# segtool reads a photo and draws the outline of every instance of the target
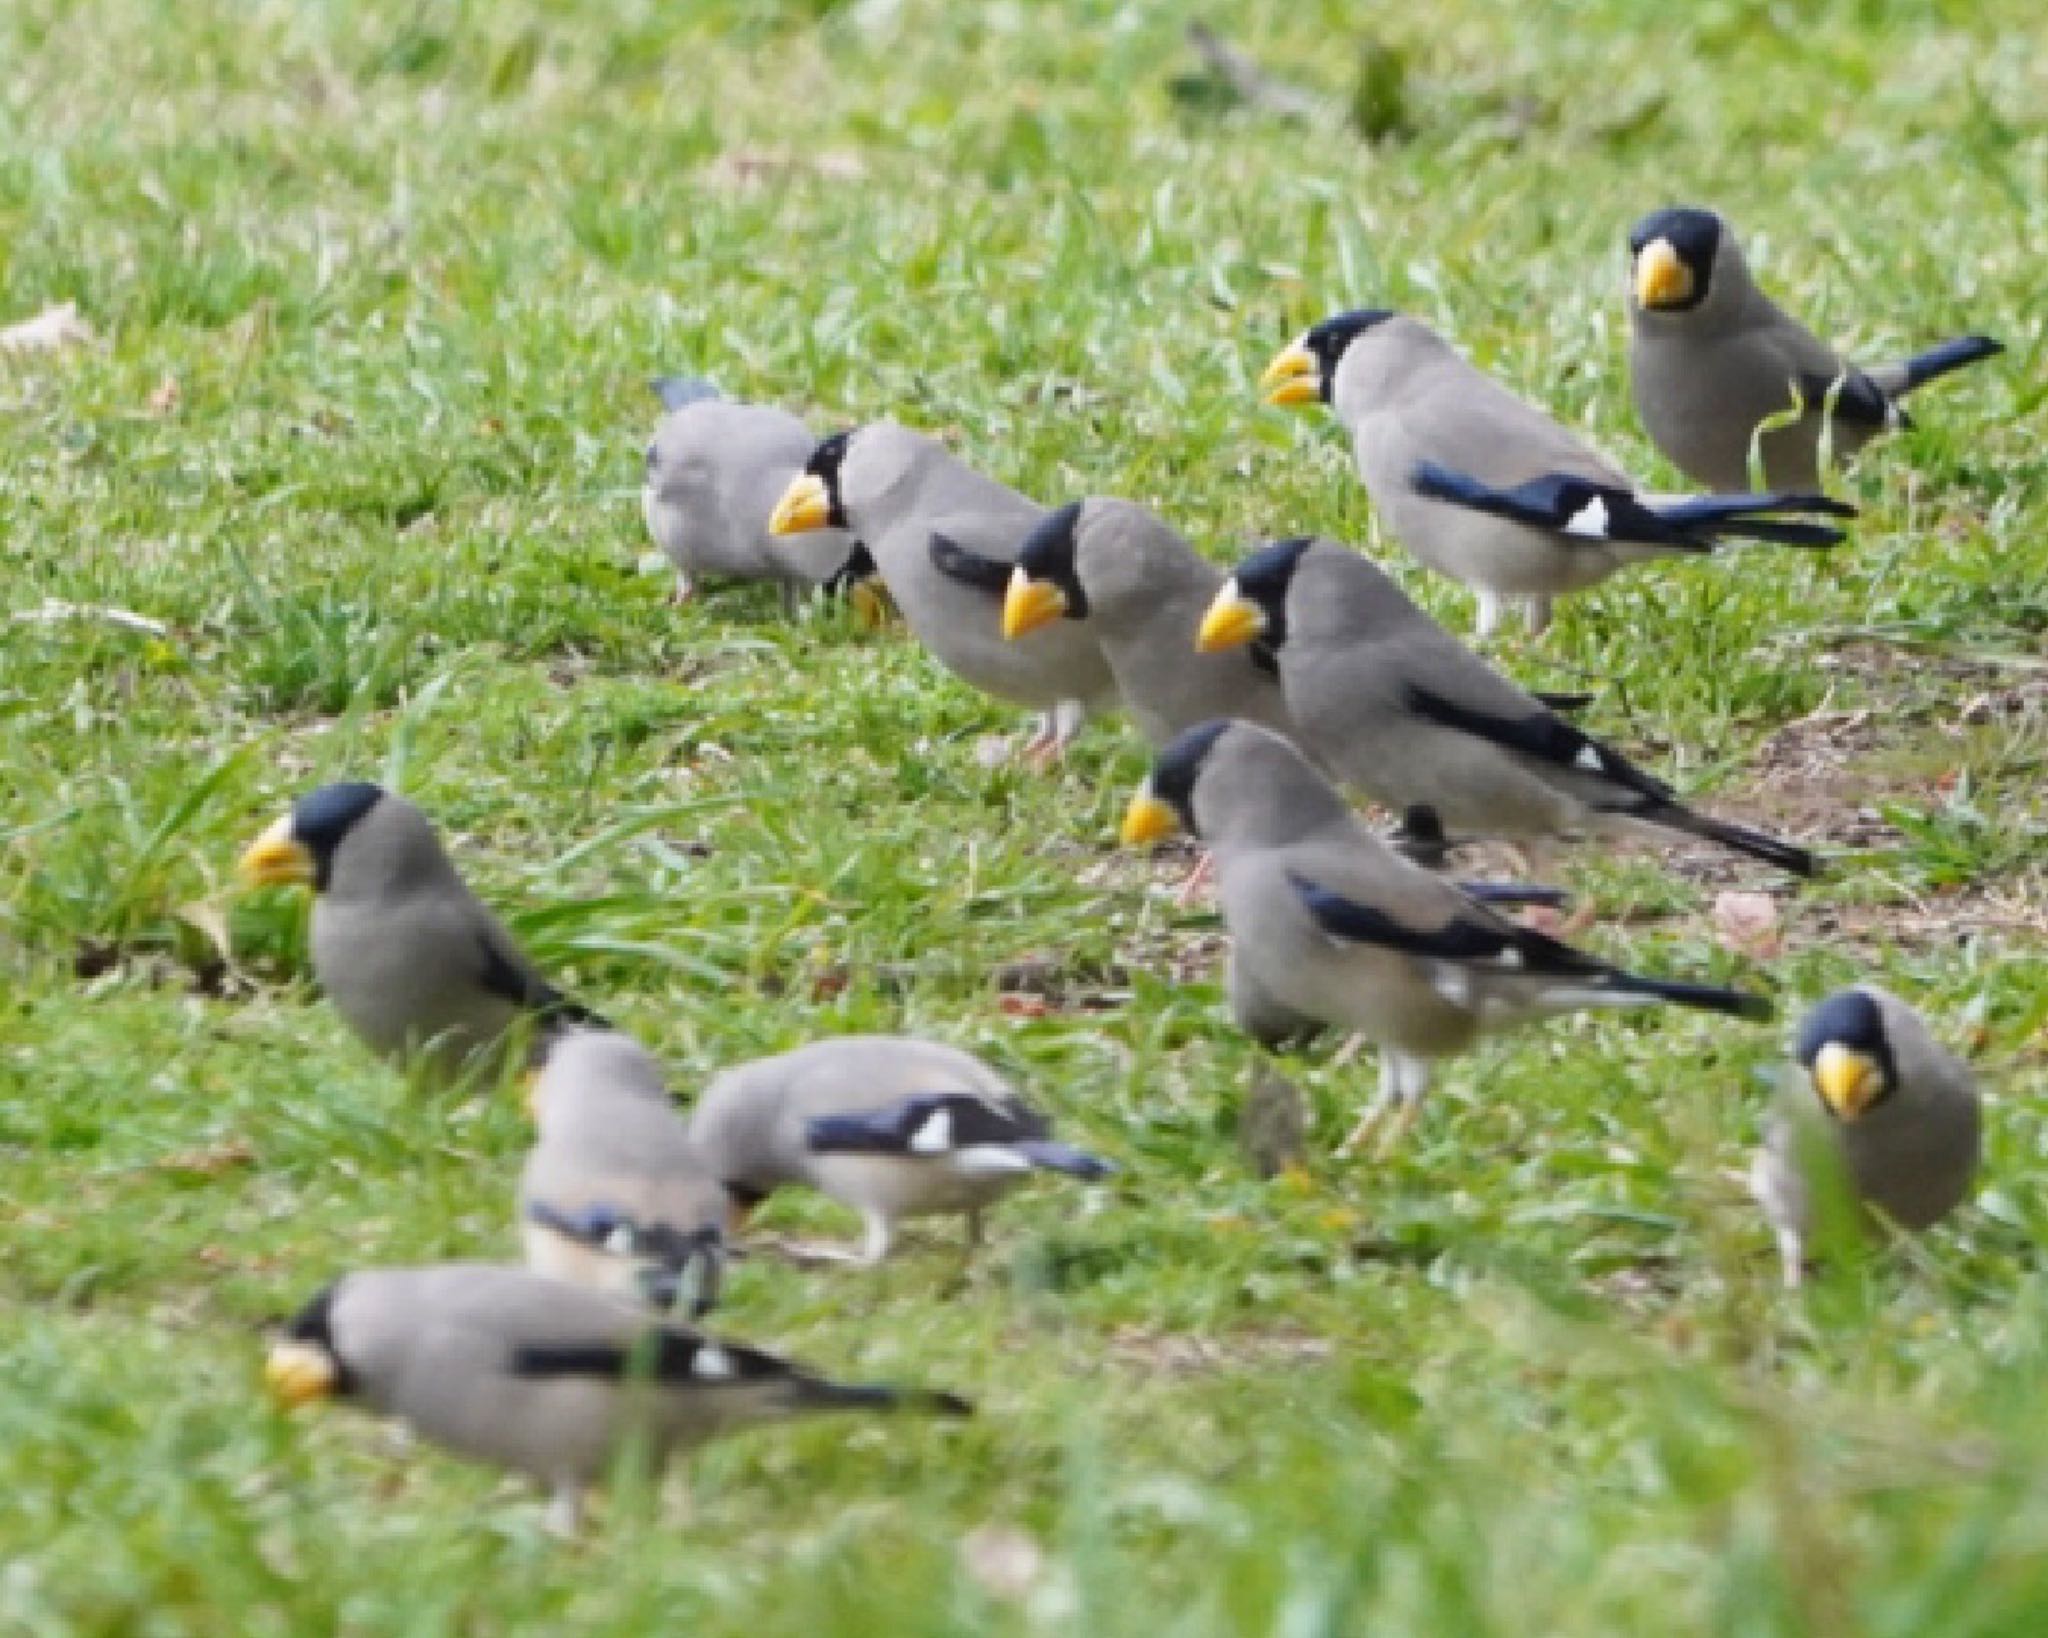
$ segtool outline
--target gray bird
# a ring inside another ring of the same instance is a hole
[[[1128,714],[1155,749],[1196,723],[1224,715],[1257,721],[1286,734],[1293,731],[1271,656],[1260,644],[1241,652],[1189,655],[1187,642],[1222,583],[1223,575],[1162,519],[1133,502],[1097,498],[1065,505],[1046,515],[1025,539],[1010,577],[1002,614],[1002,634],[1013,641],[1062,621],[1081,624],[1098,639]]]
[[[1434,1060],[1465,1051],[1484,1034],[1528,1020],[1579,1009],[1667,1002],[1740,1017],[1769,1016],[1768,1002],[1731,990],[1637,976],[1507,919],[1480,899],[1398,856],[1357,819],[1339,794],[1286,739],[1251,723],[1218,721],[1190,729],[1163,752],[1126,812],[1121,838],[1132,846],[1189,829],[1212,848],[1230,949],[1227,987],[1233,1013],[1251,1029],[1267,1028],[1276,1012],[1357,1032],[1379,1045],[1380,1094],[1339,1152],[1349,1151],[1389,1121],[1388,1146],[1407,1130],[1426,1092]]]
[[[619,1449],[632,1441],[659,1462],[754,1424],[838,1410],[917,1411],[964,1417],[972,1407],[954,1395],[926,1390],[835,1383],[767,1353],[658,1321],[628,1301],[515,1268],[474,1263],[351,1272],[322,1290],[298,1313],[269,1354],[265,1374],[272,1393],[287,1409],[335,1396],[402,1420],[421,1436],[462,1456],[523,1472],[552,1491],[551,1525],[573,1531],[586,1490],[604,1478]]]
[[[691,1112],[689,1134],[705,1164],[745,1210],[784,1185],[807,1185],[860,1213],[866,1230],[860,1260],[872,1265],[887,1255],[900,1219],[964,1213],[971,1245],[980,1243],[982,1212],[1036,1170],[1053,1170],[1092,1181],[1114,1172],[1110,1164],[1051,1138],[1051,1124],[990,1066],[958,1048],[907,1037],[851,1036],[828,1039],[729,1069],[712,1080]]]
[[[1968,1066],[1936,1042],[1917,1012],[1884,989],[1865,983],[1831,995],[1805,1016],[1798,1033],[1794,1055],[1805,1086],[1789,1082],[1767,1119],[1764,1141],[1751,1168],[1750,1187],[1776,1234],[1785,1285],[1796,1288],[1802,1277],[1807,1239],[1813,1228],[1812,1169],[1817,1163],[1834,1171],[1861,1212],[1874,1208],[1899,1228],[1916,1232],[1942,1219],[1969,1194],[1981,1160],[1981,1118],[1978,1092]]]
[[[1764,484],[1774,488],[1814,489],[1821,481],[1820,447],[1825,422],[1835,461],[1846,459],[1884,429],[1911,424],[1899,401],[1918,386],[2004,351],[2001,343],[1982,335],[1959,336],[1899,362],[1864,370],[1848,362],[1775,304],[1754,282],[1737,240],[1725,221],[1708,210],[1675,207],[1644,217],[1630,230],[1630,377],[1636,409],[1653,442],[1689,479],[1720,491],[1750,489],[1750,451],[1760,423],[1792,410],[1795,391],[1803,409],[1797,420],[1764,433],[1758,441]]]
[[[606,1027],[605,1021],[549,984],[531,965],[509,933],[463,882],[426,817],[415,805],[371,782],[326,784],[301,798],[246,849],[238,866],[250,885],[304,885],[314,892],[310,942],[313,975],[346,1023],[373,1051],[396,1062],[418,1053],[443,1077],[458,1078],[501,1050],[522,1018],[548,1029],[574,1023]]]
[[[663,1310],[684,1305],[699,1317],[713,1306],[718,1294],[730,1197],[703,1165],[671,1100],[660,1063],[634,1039],[617,1031],[571,1030],[558,1031],[540,1047],[539,1073],[529,1096],[538,1131],[519,1184],[519,1213],[528,1266],[541,1274],[637,1298]]]
[[[1222,585],[1200,623],[1195,646],[1212,652],[1249,645],[1273,655],[1300,746],[1341,780],[1404,817],[1406,831],[1454,841],[1488,837],[1527,843],[1586,836],[1707,839],[1795,874],[1813,875],[1816,863],[1806,850],[1688,809],[1672,789],[1565,720],[1446,631],[1375,565],[1332,541],[1301,538],[1274,543],[1245,560]]]
[[[1620,471],[1551,417],[1509,392],[1419,320],[1380,310],[1344,313],[1313,326],[1274,358],[1261,380],[1270,404],[1329,403],[1353,441],[1358,469],[1375,508],[1407,550],[1424,565],[1478,591],[1480,636],[1494,631],[1509,600],[1520,604],[1532,633],[1548,626],[1554,596],[1586,589],[1629,565],[1669,556],[1704,556],[1731,536],[1813,547],[1833,545],[1843,537],[1837,528],[1779,517],[1780,512],[1852,517],[1854,508],[1814,493],[1661,498],[1644,494]]]
[[[1045,516],[1045,508],[965,465],[935,440],[890,422],[876,422],[823,441],[778,503],[769,528],[780,537],[825,527],[851,528],[861,537],[903,618],[926,649],[949,671],[981,691],[1040,712],[1039,728],[1024,749],[1035,760],[1058,756],[1089,714],[1115,707],[1115,680],[1095,638],[1080,627],[1068,626],[1029,646],[1005,643],[1001,632],[1003,599],[1022,538]]]
[[[651,383],[667,411],[646,451],[641,506],[651,536],[676,569],[676,603],[692,596],[694,576],[771,581],[779,586],[786,609],[809,590],[850,591],[873,571],[860,542],[843,530],[826,528],[786,545],[771,538],[767,523],[782,492],[801,469],[818,440],[798,418],[777,408],[725,399],[708,380],[669,377]]]

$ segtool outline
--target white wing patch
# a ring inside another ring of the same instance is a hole
[[[908,1148],[913,1154],[936,1154],[945,1152],[951,1146],[953,1121],[950,1110],[940,1109],[932,1114],[909,1139]]]
[[[997,1144],[977,1144],[959,1149],[948,1157],[951,1168],[962,1176],[992,1176],[1026,1172],[1032,1169],[1030,1161],[1008,1146]]]
[[[699,1346],[691,1360],[691,1371],[694,1376],[709,1380],[728,1380],[736,1374],[731,1357],[717,1344],[706,1343]]]
[[[1563,532],[1570,535],[1598,539],[1606,539],[1609,520],[1608,510],[1601,496],[1595,495],[1588,503],[1566,521]]]
[[[1574,759],[1574,765],[1583,770],[1596,773],[1606,773],[1605,760],[1597,747],[1589,744],[1581,748]]]
[[[1500,951],[1497,957],[1498,964],[1511,969],[1521,969],[1525,964],[1525,958],[1520,950],[1512,946],[1507,946]]]

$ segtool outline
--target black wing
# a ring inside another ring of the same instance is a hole
[[[1483,913],[1455,915],[1432,929],[1411,927],[1373,907],[1356,902],[1290,871],[1287,878],[1320,929],[1335,939],[1373,945],[1420,958],[1543,975],[1594,977],[1610,975],[1617,971],[1608,964],[1540,933]]]
[[[635,1379],[709,1387],[801,1378],[804,1373],[773,1355],[670,1327],[655,1327],[631,1343],[605,1342],[519,1345],[512,1348],[508,1365],[513,1376],[534,1380],[593,1378],[614,1381]]]
[[[1045,1117],[1014,1099],[996,1103],[978,1094],[963,1092],[913,1094],[883,1107],[856,1113],[815,1117],[806,1124],[806,1146],[812,1153],[941,1154],[976,1145],[1017,1143],[1050,1137],[1050,1123]]]
[[[1833,414],[1840,422],[1881,429],[1903,414],[1874,382],[1860,370],[1849,368],[1833,401]],[[1807,413],[1819,414],[1826,410],[1830,393],[1836,392],[1837,377],[1816,373],[1805,373],[1798,378],[1799,395]]]
[[[1418,685],[1409,684],[1406,704],[1419,716],[1554,767],[1607,779],[1658,805],[1676,801],[1672,789],[1546,709],[1515,718],[1504,717],[1466,707]]]
[[[1005,592],[1015,569],[1014,563],[986,557],[967,548],[941,533],[935,532],[931,535],[929,550],[932,563],[940,573],[960,584],[998,596]]]
[[[489,929],[477,933],[477,942],[482,964],[480,980],[486,991],[551,1024],[570,1024],[597,1029],[613,1028],[607,1019],[550,985],[515,954],[507,954]]]
[[[1415,929],[1290,872],[1289,881],[1320,929],[1333,938],[1372,945],[1421,958],[1507,975],[1568,980],[1572,986],[1655,999],[1702,1010],[1751,1019],[1769,1018],[1773,1009],[1766,999],[1721,987],[1664,980],[1633,974],[1528,928],[1482,915],[1457,915],[1434,929]]]

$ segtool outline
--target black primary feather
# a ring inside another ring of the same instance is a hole
[[[1420,461],[1413,470],[1410,481],[1417,493],[1554,533],[1563,544],[1575,541],[1661,546],[1676,551],[1707,553],[1721,537],[1750,537],[1787,545],[1830,546],[1845,538],[1839,530],[1822,525],[1759,516],[1784,510],[1853,518],[1855,508],[1820,494],[1778,494],[1711,496],[1648,504],[1628,489],[1554,472],[1512,487],[1498,488],[1436,462]]]
[[[1806,413],[1826,412],[1833,394],[1832,413],[1836,419],[1848,424],[1882,428],[1891,423],[1895,417],[1903,421],[1903,414],[1877,384],[1861,371],[1850,367],[1840,377],[1804,372],[1796,379],[1799,396]]]
[[[779,1379],[801,1378],[803,1373],[774,1355],[665,1326],[653,1328],[632,1342],[621,1344],[603,1342],[515,1345],[507,1365],[513,1376],[541,1380],[580,1377],[619,1381],[636,1378],[665,1383],[685,1383],[706,1388],[749,1385]]]
[[[1583,983],[1588,987],[1664,1000],[1675,1004],[1747,1018],[1769,1018],[1772,1010],[1769,1001],[1725,988],[1642,977],[1517,924],[1455,917],[1432,930],[1408,927],[1372,907],[1356,903],[1290,871],[1288,879],[1319,928],[1334,939],[1371,944],[1420,958],[1487,970],[1505,976],[1564,979]]]
[[[971,1092],[936,1092],[911,1095],[878,1109],[846,1114],[814,1117],[806,1123],[806,1147],[814,1153],[940,1154],[979,1144],[1013,1144],[1050,1137],[1050,1121],[1019,1102],[996,1103]],[[916,1147],[921,1135],[939,1133],[939,1138],[927,1150]],[[943,1127],[933,1126],[943,1116]]]
[[[1498,717],[1467,708],[1411,684],[1407,703],[1418,715],[1558,768],[1607,779],[1637,800],[1593,799],[1588,803],[1598,811],[1639,819],[1721,844],[1799,876],[1814,876],[1819,870],[1810,851],[1745,827],[1698,814],[1684,805],[1671,788],[1559,718],[1543,712],[1519,718]]]
[[[931,537],[929,550],[932,563],[939,572],[955,582],[995,596],[1001,596],[1006,590],[1015,568],[1013,563],[986,557],[974,552],[941,533],[934,532]]]
[[[488,932],[479,931],[476,944],[483,964],[479,980],[488,992],[533,1015],[549,1025],[567,1025],[608,1030],[614,1027],[607,1019],[552,986],[519,959],[503,951]]]
[[[1676,794],[1666,785],[1547,710],[1514,719],[1468,708],[1418,685],[1409,684],[1406,703],[1420,717],[1555,767],[1607,779],[1657,804],[1674,803]]]

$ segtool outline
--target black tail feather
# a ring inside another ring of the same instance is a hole
[[[1651,978],[1616,970],[1608,979],[1605,987],[1618,992],[1649,997],[1685,1007],[1752,1020],[1767,1020],[1775,1014],[1773,1004],[1766,998],[1723,987]]]
[[[1820,873],[1819,862],[1810,850],[1734,823],[1713,818],[1674,804],[1642,815],[1653,823],[1719,844],[1802,878],[1814,878]]]
[[[1015,1143],[1011,1146],[1036,1167],[1086,1179],[1097,1180],[1114,1175],[1117,1169],[1112,1163],[1067,1144],[1049,1138]]]
[[[1904,382],[1901,392],[1910,391],[1941,376],[2004,352],[2004,344],[1987,336],[1974,334],[1945,341],[1909,358],[1903,366]]]
[[[800,1400],[806,1407],[824,1410],[873,1410],[911,1412],[961,1418],[975,1414],[970,1401],[946,1391],[875,1385],[837,1383],[817,1378],[800,1378]]]

